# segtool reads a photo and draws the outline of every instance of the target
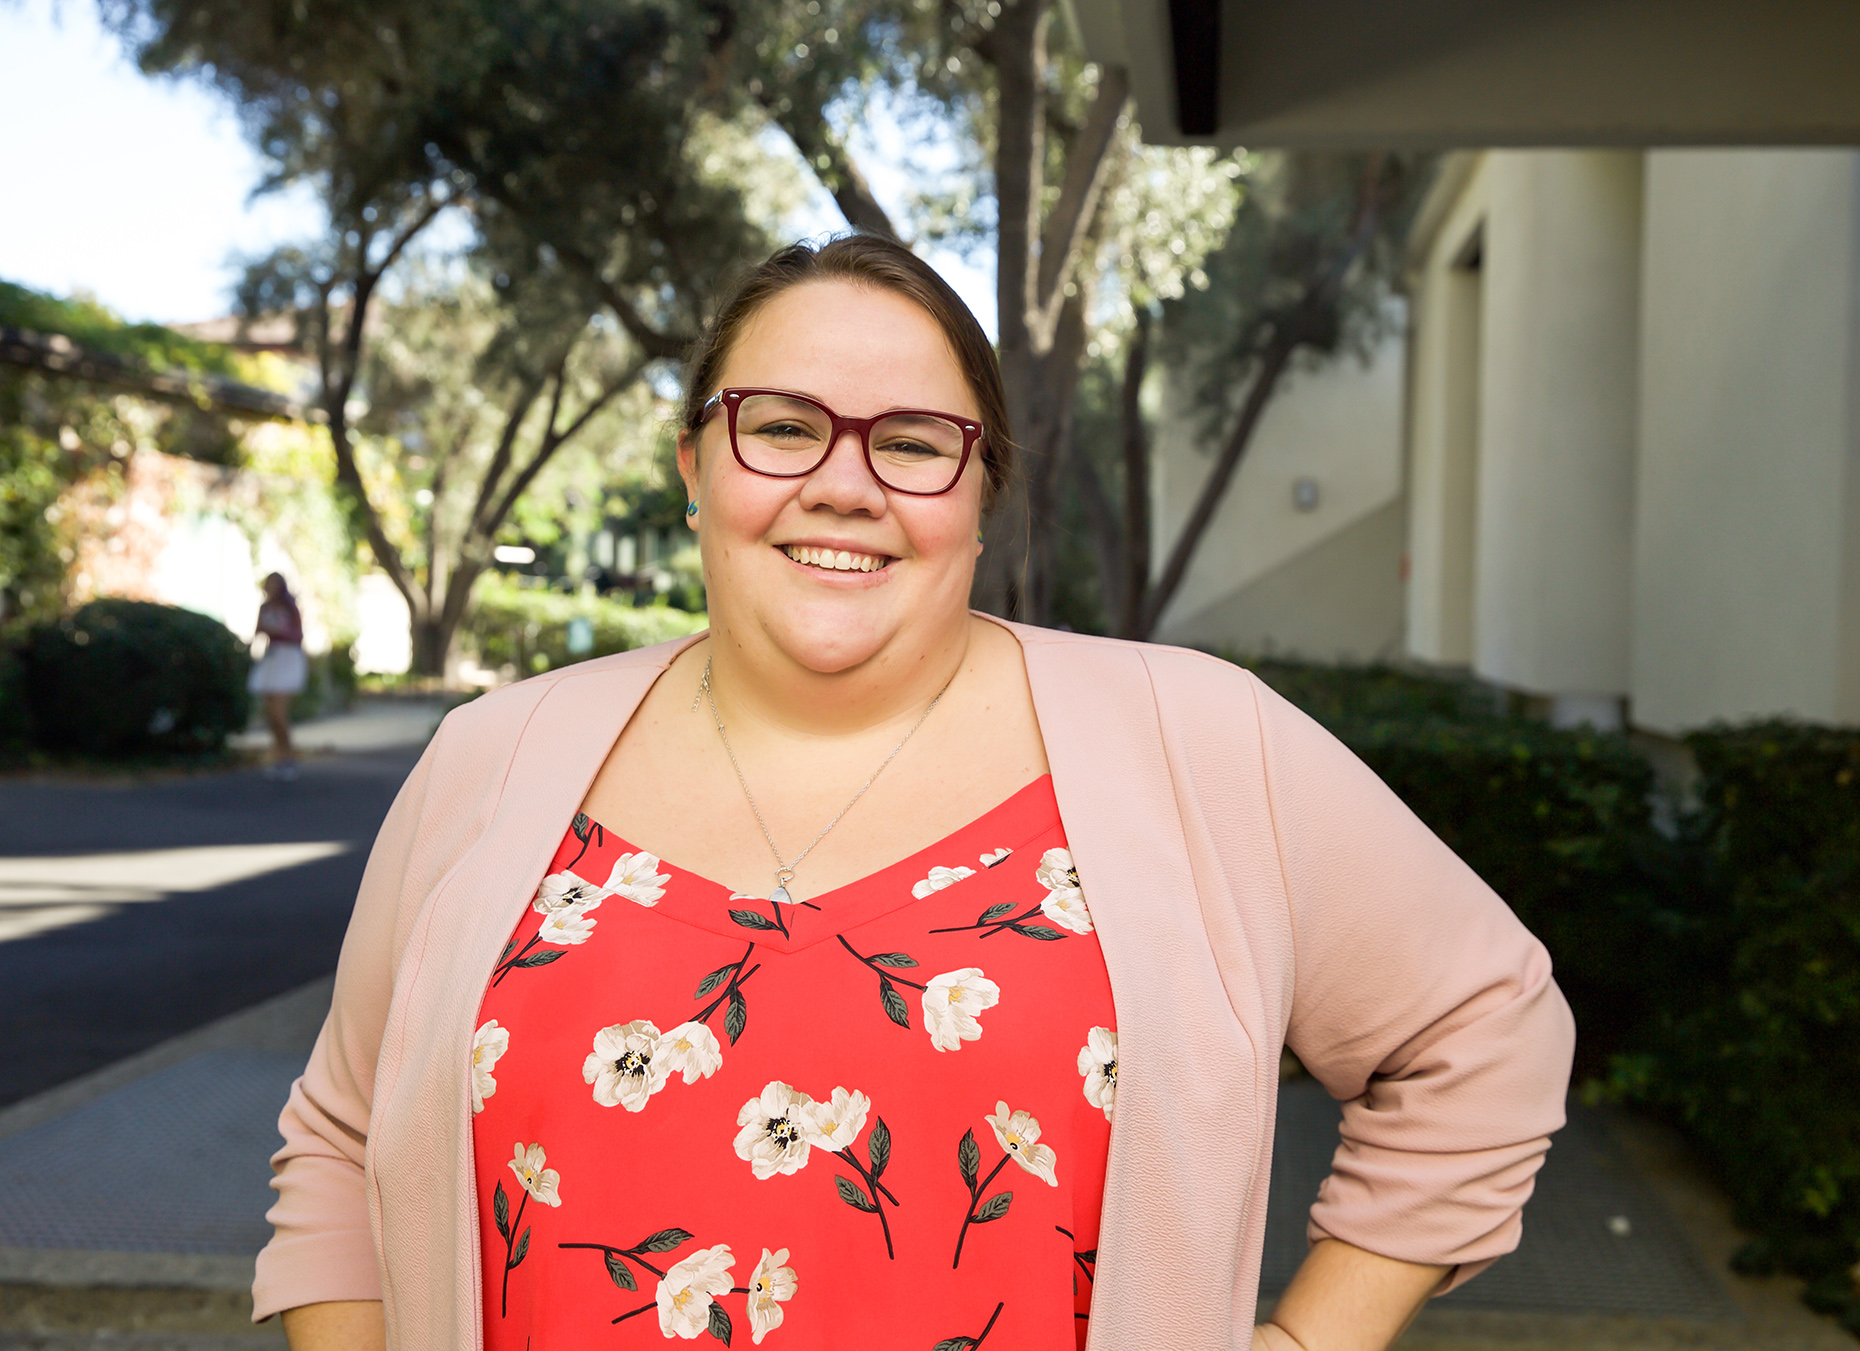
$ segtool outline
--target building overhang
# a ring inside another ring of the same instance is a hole
[[[1090,59],[1128,68],[1146,142],[1303,148],[1517,146],[1860,144],[1860,3],[1840,0],[1064,0]]]

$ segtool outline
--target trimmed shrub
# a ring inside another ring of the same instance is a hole
[[[1786,1270],[1807,1280],[1806,1302],[1860,1332],[1860,950],[1860,732],[1771,722],[1688,737],[1700,771],[1699,804],[1669,837],[1655,830],[1649,807],[1652,773],[1624,737],[1555,729],[1503,714],[1473,685],[1379,668],[1333,668],[1266,662],[1253,667],[1269,684],[1329,727],[1506,900],[1549,949],[1578,1024],[1577,1080],[1590,1094],[1633,1100],[1674,1120],[1713,1167],[1751,1238],[1734,1263],[1750,1273]]]
[[[480,662],[489,667],[515,666],[520,677],[571,663],[651,645],[701,631],[708,624],[707,616],[662,605],[639,607],[602,597],[586,597],[515,585],[494,577],[480,583],[464,628],[477,647]],[[570,624],[578,618],[590,625],[591,651],[569,652]]]
[[[1624,1092],[1671,1113],[1707,1153],[1735,1204],[1737,1223],[1757,1235],[1737,1257],[1739,1267],[1755,1273],[1783,1269],[1809,1279],[1808,1302],[1860,1335],[1860,1092],[1855,1086],[1860,1064],[1860,732],[1769,722],[1732,729],[1716,728],[1688,738],[1701,772],[1697,836],[1720,907],[1686,999],[1670,1004],[1640,1053],[1620,1058],[1615,1075]]]
[[[185,609],[133,600],[105,599],[88,603],[73,614],[34,631],[26,651],[35,740],[44,747],[102,756],[202,752],[222,749],[228,736],[246,726],[249,703],[245,685],[249,664],[246,644],[214,619]]]

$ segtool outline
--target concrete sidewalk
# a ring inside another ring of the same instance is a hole
[[[325,978],[0,1112],[0,1185],[10,1202],[0,1209],[0,1348],[130,1347],[140,1351],[283,1346],[278,1327],[248,1324],[252,1255],[267,1237],[268,1155],[276,1146],[276,1114],[315,1037],[331,990]],[[1542,1175],[1519,1252],[1425,1312],[1400,1344],[1414,1351],[1670,1348],[1853,1351],[1855,1341],[1795,1302],[1795,1282],[1737,1279],[1724,1264],[1738,1241],[1723,1201],[1690,1165],[1676,1139],[1629,1116],[1576,1108]],[[1267,1290],[1283,1284],[1303,1253],[1303,1213],[1335,1141],[1336,1106],[1308,1079],[1282,1088],[1264,1279]]]
[[[300,754],[351,753],[425,744],[455,700],[406,696],[361,696],[346,712],[292,725],[293,740]],[[272,738],[256,709],[254,725],[228,740],[233,749],[261,753],[271,746]]]

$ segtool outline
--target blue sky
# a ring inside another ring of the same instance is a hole
[[[0,0],[0,171],[10,197],[0,215],[0,277],[61,295],[87,292],[130,319],[180,323],[228,313],[239,258],[315,231],[319,213],[312,196],[299,190],[251,200],[263,166],[244,140],[231,105],[201,84],[144,77],[100,24],[91,0]],[[947,255],[931,255],[992,332],[994,315],[992,273]],[[879,198],[892,208],[910,188],[904,171],[875,156],[862,164]],[[823,214],[818,230],[842,226],[837,215]],[[869,143],[884,144],[889,129],[873,127]]]

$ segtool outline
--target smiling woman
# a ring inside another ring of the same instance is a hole
[[[1209,1351],[1387,1347],[1420,1303],[1515,1246],[1532,1177],[1560,1120],[1572,1031],[1540,944],[1357,760],[1244,672],[1203,655],[1005,625],[968,610],[982,517],[1012,472],[1012,445],[996,360],[976,321],[933,270],[895,243],[857,236],[785,249],[743,281],[692,362],[677,455],[709,593],[709,634],[553,672],[465,705],[446,720],[382,830],[358,903],[325,1036],[283,1115],[274,1241],[258,1261],[257,1314],[284,1311],[294,1347],[631,1346],[749,1330],[789,1348]],[[1269,1323],[1252,1332],[1279,1055],[1288,1045],[1347,1107],[1337,1166],[1311,1214],[1319,1243]]]

